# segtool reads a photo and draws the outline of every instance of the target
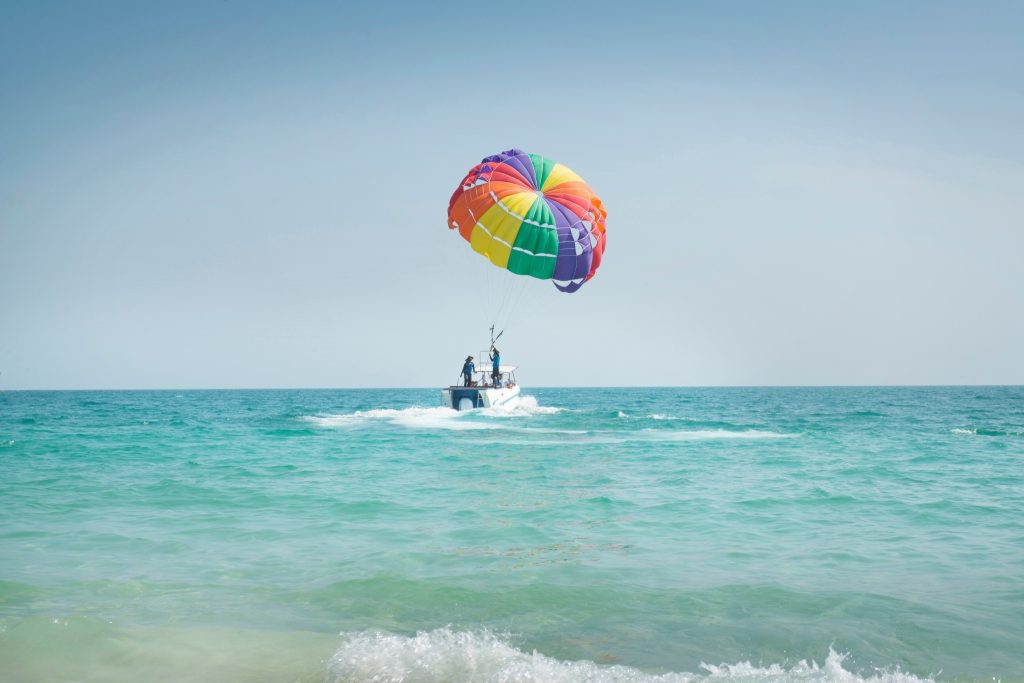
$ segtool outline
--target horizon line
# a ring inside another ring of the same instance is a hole
[[[930,384],[749,384],[693,385],[531,385],[530,390],[535,389],[789,389],[918,388],[1024,388],[1024,383],[1007,383],[1003,384],[979,383],[945,384]],[[113,392],[184,392],[249,391],[409,391],[441,390],[447,387],[423,386],[380,386],[335,386],[331,387],[295,386],[291,387],[158,387],[144,388],[140,387],[96,388],[0,388],[0,393]]]

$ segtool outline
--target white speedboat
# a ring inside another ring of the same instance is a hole
[[[459,411],[477,408],[491,408],[495,407],[512,408],[518,403],[520,396],[520,388],[515,380],[516,366],[500,365],[500,378],[495,386],[491,381],[492,368],[489,362],[485,363],[486,354],[481,354],[481,361],[473,375],[473,380],[469,386],[452,385],[442,390],[442,405]]]

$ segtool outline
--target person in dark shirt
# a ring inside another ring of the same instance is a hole
[[[472,382],[472,377],[475,367],[472,355],[468,355],[466,359],[462,371],[464,378],[464,386],[471,386]]]
[[[492,363],[492,371],[491,376],[493,385],[497,387],[501,378],[500,367],[500,352],[496,347],[492,346],[490,355],[489,356]]]

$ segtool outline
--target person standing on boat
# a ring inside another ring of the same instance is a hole
[[[472,355],[468,355],[466,359],[462,371],[464,378],[464,386],[471,386],[472,382],[472,377],[475,367]]]
[[[493,386],[497,387],[501,378],[500,367],[500,353],[498,349],[492,345],[489,357],[492,362],[492,374],[491,374]]]

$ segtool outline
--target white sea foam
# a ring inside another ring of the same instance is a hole
[[[963,435],[993,437],[1019,437],[1024,436],[1024,431],[1015,431],[1012,429],[1001,429],[989,427],[967,429],[961,428],[955,428],[950,431],[954,434]]]
[[[536,398],[530,395],[522,395],[513,407],[505,407],[501,406],[481,409],[474,413],[491,417],[518,417],[536,415],[556,414],[562,412],[562,408],[547,406],[540,406]]]
[[[305,416],[305,420],[322,427],[354,427],[383,422],[410,428],[463,430],[486,429],[498,427],[484,422],[461,419],[470,413],[461,413],[453,409],[438,406],[431,408],[415,407],[400,409],[376,409],[343,414],[332,414],[316,416]]]
[[[466,411],[458,411],[443,406],[433,407],[413,407],[402,409],[376,409],[343,414],[330,414],[314,416],[304,416],[304,420],[322,427],[353,427],[382,422],[415,429],[481,430],[492,429],[508,429],[498,422],[480,418],[525,417],[535,415],[555,414],[561,412],[561,408],[538,405],[536,398],[532,396],[523,396],[515,407],[498,407]]]
[[[749,683],[919,683],[926,680],[897,670],[879,672],[865,678],[843,668],[845,656],[830,650],[823,664],[802,661],[790,666],[778,665],[756,666],[748,662],[716,665],[703,664],[701,673],[678,672],[652,673],[621,665],[601,665],[591,661],[563,661],[533,651],[528,653],[514,647],[504,639],[488,632],[461,632],[443,628],[409,637],[377,632],[349,634],[328,664],[327,683],[350,683],[368,681],[379,683],[426,683],[456,681],[471,683],[532,683],[540,681],[554,683],[586,681],[594,683],[683,683],[743,681]]]
[[[526,395],[513,407],[499,407],[462,411],[458,411],[445,407],[413,407],[401,409],[375,409],[342,414],[325,414],[314,416],[304,416],[304,420],[322,427],[333,428],[357,427],[383,423],[414,429],[453,430],[459,431],[490,430],[571,435],[580,442],[595,443],[622,443],[638,441],[668,442],[685,441],[771,439],[794,438],[799,434],[750,429],[744,430],[709,429],[683,430],[648,429],[630,430],[588,430],[542,427],[505,419],[562,413],[564,408],[539,405],[535,397]],[[653,419],[686,419],[654,415]]]
[[[691,418],[680,417],[661,413],[657,413],[646,416],[646,419],[650,419],[658,421],[692,421]],[[618,413],[618,418],[630,418],[630,416],[620,410]],[[636,419],[645,419],[643,418],[633,418]]]

